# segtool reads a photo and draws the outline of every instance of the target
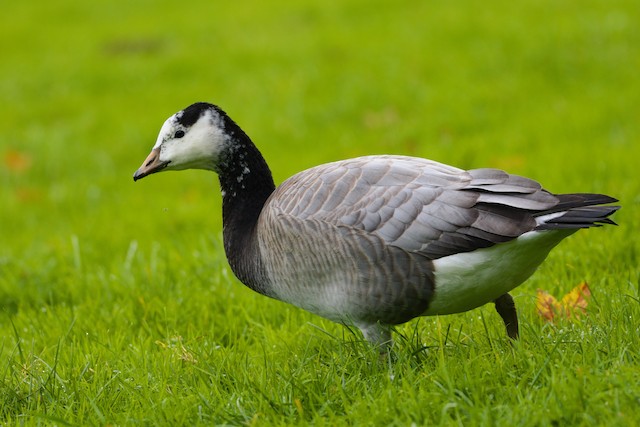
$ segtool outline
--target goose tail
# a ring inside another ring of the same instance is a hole
[[[540,212],[535,215],[538,225],[535,230],[570,229],[575,229],[597,227],[607,224],[614,225],[618,225],[609,217],[618,210],[621,206],[608,204],[617,202],[618,200],[609,196],[601,194],[580,193],[554,195],[558,198],[559,203],[551,209]]]

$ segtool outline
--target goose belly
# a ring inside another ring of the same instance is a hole
[[[277,237],[261,241],[260,248],[261,256],[269,286],[269,295],[329,319],[345,323],[380,322],[388,324],[402,323],[423,313],[428,306],[433,290],[432,260],[385,244],[381,239],[360,231],[307,221],[303,239],[273,227],[268,232],[278,232]]]
[[[287,286],[286,281],[280,281],[281,285],[277,287],[276,294],[276,298],[310,312],[333,321],[350,323],[354,320],[353,317],[359,317],[358,313],[362,311],[362,307],[355,303],[358,299],[354,299],[352,293],[348,292],[345,283],[350,283],[345,277],[342,281],[340,278],[331,279],[321,282],[315,278],[308,281],[299,281],[295,285]]]
[[[361,288],[359,284],[357,268],[353,258],[348,256],[345,250],[337,245],[331,250],[309,246],[309,239],[292,240],[274,250],[273,246],[262,245],[261,250],[270,287],[269,294],[275,298],[331,320],[340,322],[345,321],[351,316],[358,317],[361,312],[366,310]]]
[[[515,240],[475,251],[448,256],[433,261],[435,278],[435,286],[434,295],[424,315],[434,315],[458,313],[473,309],[492,301],[515,288],[531,276],[547,256],[551,249],[575,230],[551,230],[547,231],[532,231],[524,234]]]
[[[309,264],[305,264],[302,260],[295,261],[295,269],[270,270],[269,274],[272,285],[273,297],[334,321],[351,324],[379,322],[389,324],[402,323],[420,315],[426,308],[432,293],[431,277],[423,271],[410,278],[404,277],[405,269],[391,272],[382,261],[377,266],[372,263],[366,266],[357,263],[357,257],[352,257],[338,252],[336,258],[328,263],[322,263],[324,257],[308,257]]]

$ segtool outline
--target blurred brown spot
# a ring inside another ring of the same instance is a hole
[[[399,116],[396,110],[391,107],[387,107],[380,111],[369,111],[365,113],[362,118],[362,121],[365,127],[372,129],[375,129],[393,126],[399,121]]]
[[[43,199],[43,192],[39,189],[31,187],[20,187],[15,190],[15,196],[18,201],[23,203],[38,202]]]
[[[163,46],[163,41],[158,38],[152,38],[146,39],[142,38],[140,39],[127,39],[113,40],[106,43],[103,48],[104,52],[108,55],[118,56],[119,55],[130,55],[154,53],[160,51]]]
[[[494,167],[504,170],[508,171],[513,170],[518,170],[523,169],[526,163],[526,157],[518,155],[514,155],[512,156],[508,156],[493,158],[490,163]]]
[[[10,149],[4,153],[3,159],[3,163],[6,168],[10,171],[16,173],[23,173],[30,169],[32,164],[32,160],[30,156],[26,153],[15,150]]]

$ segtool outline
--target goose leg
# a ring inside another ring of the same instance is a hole
[[[496,310],[503,320],[509,337],[514,340],[518,338],[519,334],[518,319],[515,304],[512,297],[509,293],[506,293],[494,300]]]
[[[391,335],[391,327],[387,325],[383,325],[379,323],[374,323],[376,324],[360,325],[359,324],[359,328],[363,334],[365,339],[375,346],[379,347],[381,353],[386,352],[390,349],[393,343]]]

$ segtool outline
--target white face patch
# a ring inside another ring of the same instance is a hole
[[[167,170],[200,169],[215,170],[221,152],[227,142],[227,137],[222,126],[222,120],[217,113],[211,110],[206,110],[191,127],[186,128],[179,122],[182,112],[177,113],[165,121],[160,131],[154,148],[160,148],[159,160],[169,162],[166,168]],[[184,131],[184,136],[176,138],[176,131]]]
[[[176,126],[177,119],[177,115],[173,115],[165,121],[161,128],[155,144],[153,148],[157,148],[169,137],[174,134],[173,130]]]

